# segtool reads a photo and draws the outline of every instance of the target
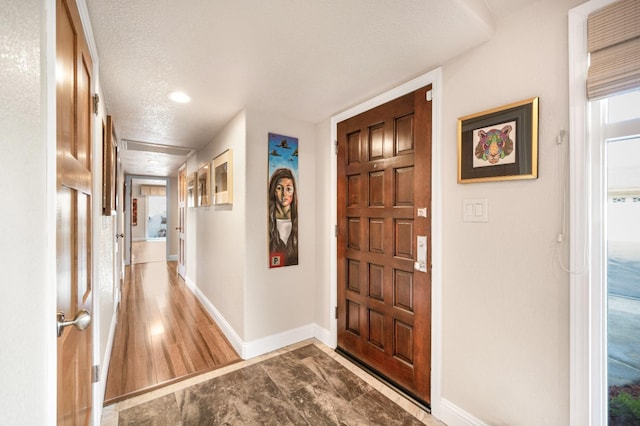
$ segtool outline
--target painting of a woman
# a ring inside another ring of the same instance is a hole
[[[278,168],[271,176],[269,186],[269,249],[270,267],[276,267],[294,265],[298,265],[298,215],[296,185],[295,179],[291,170],[287,168]]]

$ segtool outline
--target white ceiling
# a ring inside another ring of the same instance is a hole
[[[190,150],[197,150],[209,142],[227,122],[244,108],[264,110],[315,124],[431,69],[490,38],[494,30],[494,21],[530,4],[536,0],[185,0],[86,0],[99,58],[100,80],[107,113],[112,115],[118,139],[137,148],[124,150],[122,157],[125,173],[164,176],[173,175]],[[173,90],[183,90],[193,98],[189,104],[178,104],[169,100],[166,95]],[[182,152],[157,152],[161,146],[188,148]]]

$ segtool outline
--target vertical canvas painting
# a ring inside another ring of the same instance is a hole
[[[133,198],[132,201],[132,205],[131,222],[132,226],[137,226],[137,198]]]
[[[269,268],[298,265],[298,195],[297,191],[298,173],[298,138],[269,133],[268,138],[268,233],[269,255]]]

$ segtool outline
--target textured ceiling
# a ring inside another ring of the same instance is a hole
[[[264,110],[312,123],[316,123],[442,64],[451,58],[489,39],[494,31],[493,16],[511,12],[534,1],[525,0],[231,0],[86,0],[99,58],[100,80],[108,114],[112,115],[117,134],[120,140],[197,149],[208,143],[231,118],[244,108]],[[146,175],[171,175],[184,157],[162,154],[151,160],[149,152],[131,150],[123,153],[125,173]],[[166,97],[173,90],[183,90],[193,98],[189,104],[175,104]]]

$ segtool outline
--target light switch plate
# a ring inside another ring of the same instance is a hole
[[[478,198],[472,199],[463,199],[463,222],[488,222],[488,199]]]

